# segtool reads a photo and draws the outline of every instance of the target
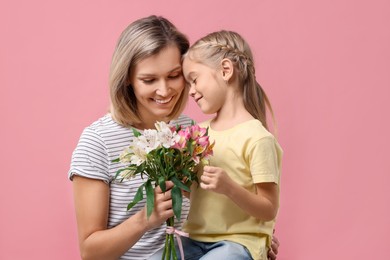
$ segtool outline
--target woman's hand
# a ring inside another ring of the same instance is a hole
[[[271,260],[276,260],[278,252],[278,249],[280,245],[279,239],[278,241],[277,237],[273,236],[272,239],[271,247],[269,251],[268,252],[268,259]]]
[[[148,229],[153,229],[159,227],[163,223],[170,217],[175,216],[172,207],[172,203],[171,190],[174,185],[172,181],[166,181],[166,190],[164,193],[158,185],[154,191],[155,194],[154,209],[152,213],[148,219],[146,213],[146,205],[142,210],[145,217],[147,221],[147,225]]]

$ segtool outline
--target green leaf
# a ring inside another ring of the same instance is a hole
[[[146,195],[147,205],[147,217],[149,218],[152,213],[154,206],[154,190],[151,183],[151,182],[150,178],[145,184]]]
[[[192,175],[191,172],[184,168],[183,170],[182,168],[182,170],[185,175],[190,177]]]
[[[192,156],[193,154],[194,148],[192,144],[192,140],[190,140],[187,144],[187,150],[188,150],[190,155]]]
[[[144,163],[142,163],[138,166],[137,167],[135,171],[137,173],[143,172],[145,167]]]
[[[120,161],[120,158],[117,158],[111,161],[111,162],[115,163]]]
[[[179,180],[175,177],[172,177],[171,181],[179,188],[184,190],[188,192],[190,192],[190,188],[189,188]]]
[[[166,191],[166,181],[164,177],[162,176],[160,176],[158,180],[158,183],[163,193],[164,192]]]
[[[137,137],[141,136],[141,134],[137,129],[133,128],[132,129],[133,133],[135,137]]]
[[[127,209],[128,210],[129,210],[140,201],[143,199],[143,189],[145,185],[145,183],[143,184],[139,187],[135,196],[132,202],[128,204]]]
[[[182,203],[182,193],[180,188],[175,185],[172,189],[171,191],[172,201],[174,214],[179,221],[181,217]]]

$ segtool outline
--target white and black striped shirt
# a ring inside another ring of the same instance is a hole
[[[141,201],[127,212],[127,204],[132,201],[139,186],[143,184],[145,180],[141,179],[140,174],[130,180],[121,182],[114,179],[116,172],[124,166],[119,163],[112,163],[112,160],[116,159],[123,150],[130,145],[130,141],[134,138],[133,131],[129,128],[124,127],[115,122],[109,113],[84,129],[77,146],[73,153],[72,157],[71,166],[68,175],[70,179],[75,175],[102,180],[110,186],[110,198],[108,228],[114,227],[133,215],[145,206],[145,200]],[[146,232],[142,238],[119,259],[146,259],[163,246],[165,237],[165,224],[160,227]],[[174,225],[180,228],[183,222],[187,217],[189,208],[189,200],[183,199],[182,219]],[[183,115],[170,123],[177,125],[187,126],[191,124],[191,119]]]

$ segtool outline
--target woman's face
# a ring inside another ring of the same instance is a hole
[[[165,121],[167,116],[171,113],[177,102],[185,86],[184,78],[182,74],[181,57],[179,49],[174,46],[168,46],[155,55],[152,56],[140,61],[135,67],[134,71],[132,74],[131,83],[134,89],[139,114],[142,121],[142,125],[136,126],[143,129],[154,128],[155,121]]]

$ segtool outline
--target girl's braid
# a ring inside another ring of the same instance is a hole
[[[234,62],[237,64],[240,73],[243,77],[243,81],[244,80],[248,77],[248,72],[249,72],[254,75],[255,75],[255,69],[254,64],[251,58],[242,51],[240,49],[237,45],[233,43],[234,47],[228,44],[221,43],[217,41],[209,41],[209,46],[216,48],[218,52],[220,51],[225,52],[224,57],[225,58],[229,58]]]

